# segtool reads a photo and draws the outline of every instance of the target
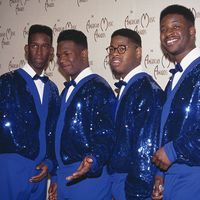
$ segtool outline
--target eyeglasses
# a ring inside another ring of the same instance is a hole
[[[117,47],[110,46],[106,48],[107,53],[109,54],[113,54],[115,51],[116,49],[119,54],[124,54],[127,50],[128,46],[126,45],[120,45]]]

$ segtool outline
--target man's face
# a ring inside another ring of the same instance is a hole
[[[85,48],[85,50],[81,49],[81,47],[72,41],[68,40],[64,40],[64,41],[59,42],[57,46],[57,62],[59,66],[66,76],[71,76],[74,80],[78,75],[84,68],[84,59],[86,55],[87,51]]]
[[[180,61],[181,61],[184,56],[195,47],[195,29],[182,15],[176,14],[168,14],[161,20],[160,25],[160,39],[162,48],[170,54]]]
[[[110,47],[114,47],[114,51],[109,54],[109,63],[112,71],[114,75],[118,78],[124,78],[129,72],[140,64],[141,58],[141,48],[139,47],[128,39],[127,37],[119,36],[114,36],[111,40]],[[118,52],[117,47],[120,48],[125,47],[125,49],[124,53],[122,53]]]
[[[40,74],[42,71],[48,67],[49,61],[53,56],[53,48],[51,44],[51,40],[49,36],[43,33],[36,33],[32,35],[29,43],[25,46],[25,50],[27,58],[29,64],[35,71],[35,72]]]

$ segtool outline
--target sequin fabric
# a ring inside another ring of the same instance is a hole
[[[159,131],[161,111],[164,100],[164,93],[154,80],[150,76],[143,72],[142,75],[136,74],[128,83],[122,95],[116,113],[115,129],[117,134],[117,140],[109,167],[110,173],[128,173],[128,176],[126,180],[126,193],[130,199],[143,199],[143,197],[149,197],[151,193],[153,178],[156,169],[155,168],[151,161],[152,156],[158,147],[159,143]]]
[[[49,102],[48,122],[47,120],[48,125],[46,129],[46,138],[48,142],[43,142],[39,140],[39,131],[41,124],[41,122],[36,109],[33,97],[30,92],[30,89],[20,74],[15,71],[4,74],[0,78],[0,153],[16,153],[32,160],[36,159],[40,151],[40,143],[46,145],[48,154],[46,154],[46,158],[50,156],[52,149],[55,135],[53,136],[55,129],[55,125],[56,115],[58,115],[59,101],[58,91],[56,86],[50,81],[50,88],[49,98],[50,98]],[[54,157],[55,159],[55,152]]]
[[[162,138],[163,136],[162,144],[165,144],[173,140],[173,145],[176,152],[177,157],[176,162],[179,163],[183,163],[192,166],[196,165],[200,165],[200,63],[195,68],[188,73],[180,84],[171,101],[169,113],[163,113],[168,114],[166,122],[162,131]]]
[[[80,86],[81,82],[75,87],[80,87],[74,95],[65,112],[64,124],[63,129],[61,134],[60,149],[60,153],[61,159],[64,165],[70,164],[78,161],[82,161],[86,155],[90,155],[94,157],[97,161],[97,165],[93,172],[99,171],[102,167],[108,160],[111,154],[115,137],[113,129],[114,113],[116,102],[116,98],[112,90],[108,84],[104,79],[97,75],[93,75],[94,77],[86,82]]]

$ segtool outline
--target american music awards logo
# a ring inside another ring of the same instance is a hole
[[[56,0],[46,0],[45,3],[44,8],[45,6],[45,11],[47,12],[49,8],[54,8],[55,6],[55,4]]]
[[[107,69],[107,66],[109,66],[109,56],[107,54],[105,58],[104,57],[104,62],[103,63],[104,69]]]
[[[26,61],[25,63],[25,60],[21,59],[18,63],[15,62],[15,58],[13,56],[12,59],[9,61],[8,66],[8,70],[10,71],[15,70],[25,65]]]
[[[5,46],[9,46],[11,41],[15,35],[15,31],[10,28],[9,27],[4,30],[1,31],[1,25],[0,27],[0,34],[1,46],[2,50]]]
[[[15,10],[16,15],[17,15],[21,12],[24,12],[25,8],[25,7],[30,0],[9,0],[9,6],[14,8]]]
[[[55,60],[52,60],[49,64],[45,72],[46,75],[50,77],[53,76],[53,73],[57,67],[56,62]]]
[[[104,17],[103,17],[99,19],[98,20],[94,19],[94,15],[92,15],[90,20],[89,18],[88,21],[86,23],[86,30],[88,33],[92,32],[93,34],[94,41],[96,42],[100,39],[102,39],[106,37],[106,32],[109,28],[113,26],[114,22],[109,20],[108,18]]]
[[[73,29],[77,29],[77,25],[72,23],[71,21],[66,20],[66,22],[61,22],[61,21],[59,18],[55,24],[54,24],[52,28],[53,30],[53,34],[56,35],[56,33],[59,33],[64,30]]]
[[[148,69],[153,68],[153,75],[156,80],[158,79],[158,76],[164,76],[168,75],[169,68],[171,63],[170,62],[168,58],[166,58],[165,54],[164,56],[163,54],[161,58],[154,57],[153,54],[153,50],[150,50],[150,52],[144,56],[144,67],[147,68],[145,69],[150,68]]]
[[[124,19],[124,24],[125,28],[129,28],[134,30],[138,32],[141,35],[145,35],[147,32],[147,28],[153,23],[155,23],[155,17],[153,16],[149,16],[149,14],[147,13],[142,13],[139,17],[135,18],[133,18],[132,19],[131,14],[133,14],[133,11],[130,11],[130,15],[126,16],[125,21]]]

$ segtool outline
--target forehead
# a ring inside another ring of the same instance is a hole
[[[60,41],[57,46],[57,49],[63,49],[61,48],[67,49],[76,48],[79,46],[77,45],[76,44],[74,41],[70,40],[62,40],[64,41]]]
[[[166,24],[167,23],[172,22],[170,23],[176,22],[187,23],[187,21],[184,17],[183,15],[174,13],[175,14],[169,14],[162,18],[161,22],[160,23],[161,26]]]
[[[129,38],[124,36],[117,35],[117,36],[112,37],[111,40],[111,44],[118,44],[119,45],[124,44],[122,45],[126,44],[129,44],[131,42]]]
[[[42,33],[34,33],[32,34],[31,34],[29,42],[30,40],[30,42],[43,41],[49,43],[51,43],[51,39],[50,36],[46,35],[48,34]]]

